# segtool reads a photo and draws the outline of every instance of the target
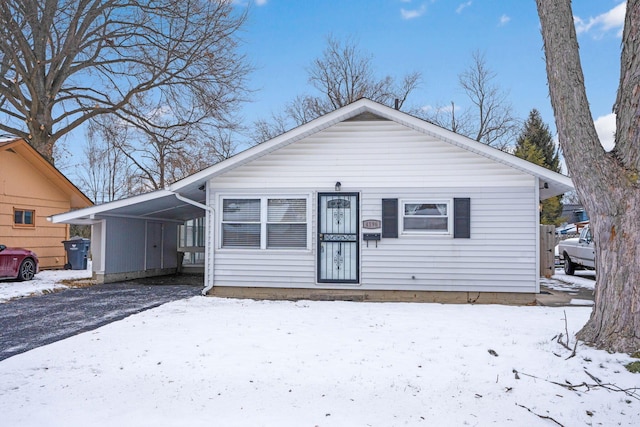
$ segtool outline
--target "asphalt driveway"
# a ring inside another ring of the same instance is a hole
[[[0,361],[14,355],[88,331],[139,312],[173,301],[199,295],[203,287],[203,276],[184,275],[142,279],[128,282],[92,286],[85,288],[73,288],[50,294],[18,299],[0,305]]]

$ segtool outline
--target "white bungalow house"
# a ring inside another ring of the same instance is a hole
[[[186,220],[205,216],[205,293],[212,295],[266,298],[318,298],[337,299],[528,303],[539,290],[539,201],[572,190],[572,181],[567,177],[373,101],[362,99],[157,191],[101,205],[53,216],[52,222],[92,224],[93,275],[104,282],[175,272],[177,265],[177,227]]]

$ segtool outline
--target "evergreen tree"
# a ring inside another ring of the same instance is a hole
[[[538,110],[532,109],[528,118],[523,127],[522,131],[518,137],[516,143],[516,154],[520,146],[524,145],[526,140],[529,141],[539,148],[543,155],[543,163],[540,165],[555,172],[561,172],[558,150],[554,144],[552,135],[547,124],[543,122]]]
[[[539,112],[535,109],[532,109],[523,127],[522,131],[517,139],[514,154],[519,157],[539,165],[556,172],[561,172],[558,150],[555,145],[548,126],[542,120]],[[561,196],[556,196],[542,202],[541,218],[540,219],[542,224],[560,225],[563,220],[560,216],[562,212]]]

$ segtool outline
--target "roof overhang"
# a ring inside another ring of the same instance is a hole
[[[204,216],[205,212],[203,207],[197,205],[205,203],[204,191],[198,201],[191,199],[193,203],[188,202],[182,197],[168,190],[160,190],[87,208],[51,216],[51,222],[58,223],[83,224],[92,224],[109,217],[117,217],[152,220],[167,222],[177,222],[182,223],[190,219]]]

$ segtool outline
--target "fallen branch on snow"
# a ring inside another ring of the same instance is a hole
[[[621,392],[632,398],[640,401],[640,395],[637,387],[624,389],[614,384],[608,383],[603,383],[596,377],[591,374],[587,371],[584,371],[589,377],[595,381],[595,384],[590,384],[583,382],[580,384],[573,384],[566,380],[565,383],[561,383],[542,378],[532,375],[524,373],[520,373],[514,369],[513,371],[517,376],[519,374],[560,386],[569,390],[577,392],[586,392],[600,388],[616,392]]]
[[[566,339],[564,342],[562,339],[564,335],[561,333],[553,337],[552,340],[556,339],[557,343],[561,345],[572,353],[564,360],[567,360],[575,356],[578,343],[578,340],[575,341],[573,348],[569,347],[569,337],[567,321],[566,311],[564,311],[564,317],[565,329]],[[554,352],[553,354],[558,357],[562,357]]]
[[[539,414],[533,411],[529,408],[523,405],[519,404],[516,403],[516,405],[525,409],[534,415],[535,415],[542,419],[547,419],[552,421],[559,426],[563,427],[565,426],[553,418],[552,417]]]

